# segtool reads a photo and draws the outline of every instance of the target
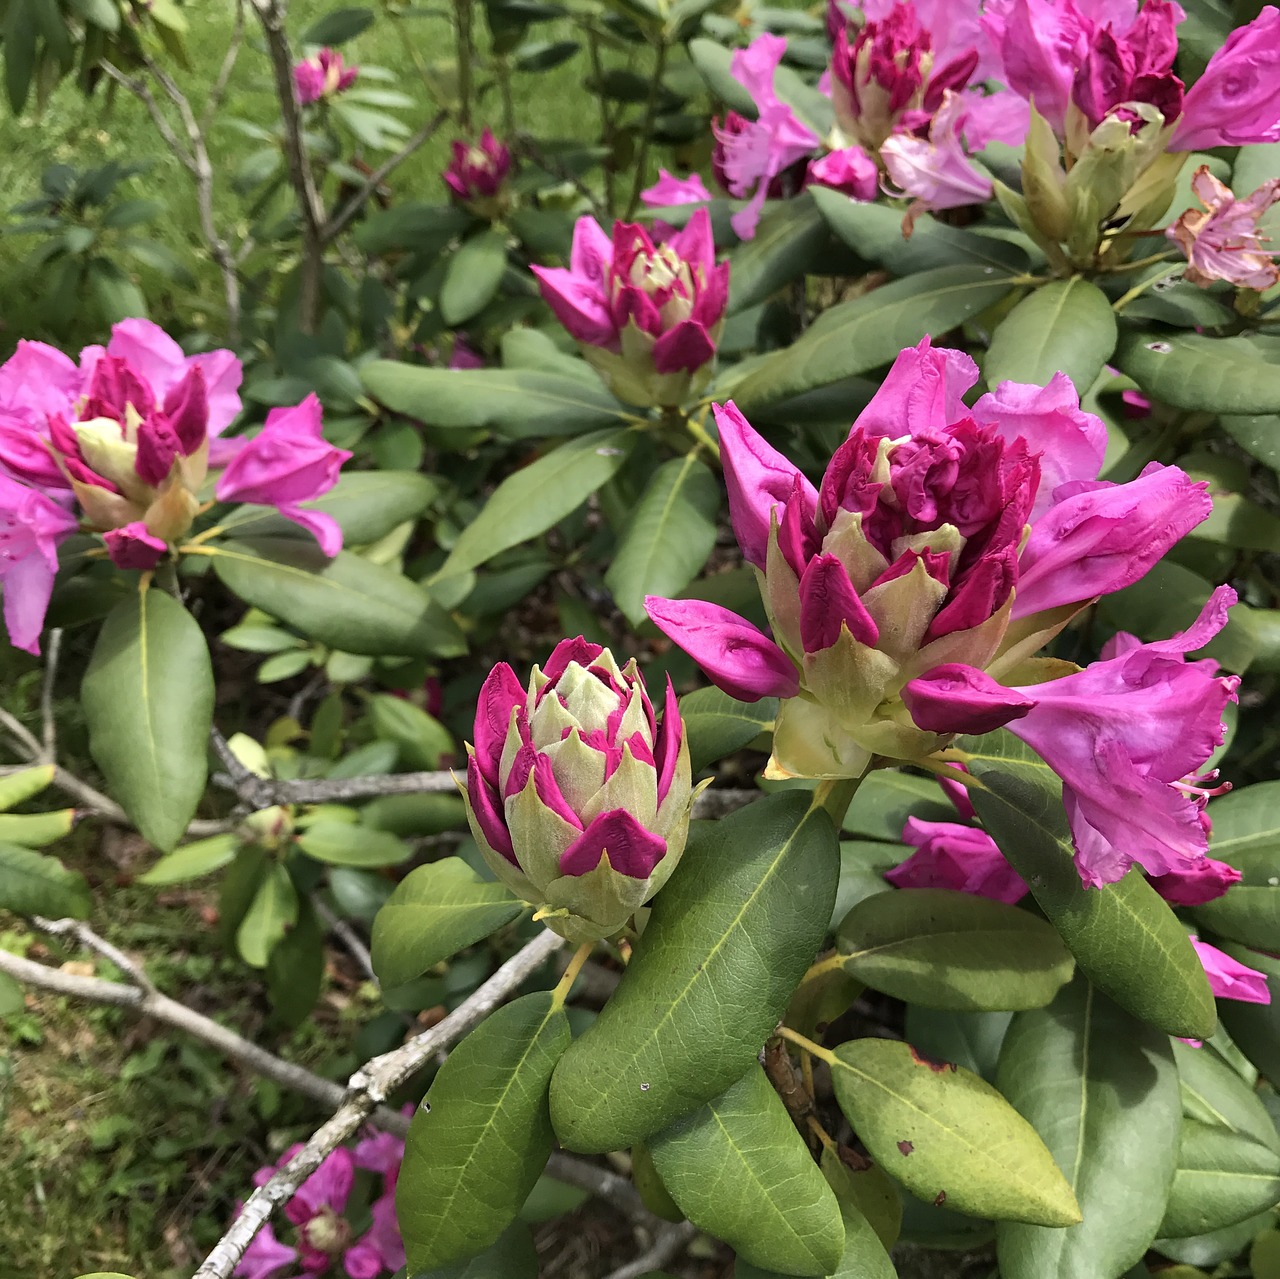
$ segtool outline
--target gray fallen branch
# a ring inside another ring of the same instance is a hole
[[[639,1279],[664,1265],[684,1249],[698,1232],[693,1224],[687,1221],[678,1224],[664,1225],[657,1232],[652,1246],[638,1258],[609,1273],[604,1279]]]

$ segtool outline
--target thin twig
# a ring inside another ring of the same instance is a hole
[[[349,778],[308,780],[262,778],[252,774],[238,781],[227,774],[215,773],[211,779],[215,785],[233,791],[254,810],[281,804],[308,804],[341,801],[387,795],[455,792],[457,786],[452,773],[446,770],[437,772],[418,772]]]
[[[53,704],[55,683],[63,634],[62,628],[52,628],[47,635],[47,651],[41,697],[42,745],[46,760],[52,762],[56,757],[56,724]]]
[[[98,65],[106,75],[136,97],[144,104],[164,142],[184,167],[194,174],[196,170],[195,158],[180,139],[144,81],[129,76],[104,58]]]
[[[327,244],[333,240],[343,231],[386,178],[433,136],[448,117],[448,112],[442,109],[425,125],[397,152],[371,173],[364,183],[340,210],[322,227],[320,235],[322,243]]]
[[[193,1279],[228,1279],[254,1237],[279,1206],[288,1201],[328,1155],[357,1131],[373,1110],[432,1057],[474,1027],[565,943],[547,930],[524,947],[440,1023],[399,1048],[374,1059],[350,1078],[346,1098],[329,1120],[316,1131],[300,1152],[249,1197],[240,1215],[194,1274]]]
[[[690,1221],[666,1226],[657,1231],[654,1243],[649,1250],[633,1261],[609,1273],[604,1279],[637,1279],[660,1268],[683,1250],[699,1231]]]
[[[157,989],[139,963],[97,934],[86,924],[81,921],[68,918],[50,919],[37,915],[31,917],[34,925],[42,931],[51,935],[73,939],[108,960],[129,978],[132,983],[146,993],[157,994]]]
[[[201,134],[207,134],[224,99],[243,41],[245,26],[244,0],[236,0],[234,25],[232,34],[217,77],[207,97],[200,121]]]
[[[9,711],[0,707],[0,724],[9,734],[17,747],[27,755],[29,764],[43,764],[50,762],[45,757],[42,743]]]
[[[311,894],[311,903],[317,915],[327,930],[339,939],[361,969],[367,979],[377,985],[381,985],[373,968],[369,949],[348,922],[334,913],[317,894]]]
[[[607,1201],[634,1224],[650,1224],[653,1219],[634,1186],[625,1178],[606,1169],[560,1152],[555,1152],[550,1157],[546,1170],[549,1175],[560,1182],[577,1187]]]

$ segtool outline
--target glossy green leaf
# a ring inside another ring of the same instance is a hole
[[[365,545],[379,540],[401,524],[420,515],[439,491],[437,483],[428,476],[406,471],[362,471],[341,475],[335,487],[320,498],[301,504],[302,509],[327,513],[334,518],[342,529],[347,547]],[[313,539],[313,535],[267,506],[241,506],[219,522],[237,538],[262,536]]]
[[[79,872],[67,870],[58,859],[15,845],[0,844],[0,909],[23,915],[37,914],[52,918],[68,917],[87,918],[92,905],[92,899],[87,883]]]
[[[0,778],[0,812],[5,811],[39,794],[52,783],[56,770],[55,766],[51,764],[22,769]]]
[[[489,229],[470,236],[448,257],[439,300],[441,317],[449,327],[461,325],[481,311],[495,297],[506,267],[506,238],[504,233],[496,229]]]
[[[830,931],[835,931],[854,906],[869,897],[894,890],[892,885],[884,878],[885,873],[901,863],[912,851],[903,844],[884,841],[854,840],[841,840],[841,874]]]
[[[1218,1125],[1187,1118],[1182,1121],[1181,1138],[1176,1171],[1160,1233],[1161,1237],[1176,1238],[1203,1234],[1232,1226],[1280,1203],[1280,1153],[1266,1144]]]
[[[999,300],[1008,291],[1008,282],[991,267],[965,265],[926,271],[889,284],[823,312],[796,343],[761,360],[743,379],[732,381],[731,394],[748,418],[754,405],[765,405],[872,370],[892,361],[902,348],[916,344],[927,333],[945,332]]]
[[[397,986],[417,977],[442,960],[480,940],[517,917],[525,907],[500,883],[482,880],[465,862],[453,856],[415,869],[403,879],[379,911],[373,925],[371,954],[374,971],[385,986]]]
[[[837,1198],[845,1225],[845,1250],[831,1279],[895,1279],[896,1273],[887,1251],[899,1238],[902,1216],[901,1197],[893,1181],[876,1164],[854,1171],[841,1160],[834,1146],[824,1146],[819,1166]]]
[[[226,833],[190,843],[161,858],[154,866],[137,878],[137,882],[153,887],[187,882],[210,874],[228,864],[234,857],[242,841],[235,833]]]
[[[1220,1004],[1223,1023],[1236,1044],[1259,1071],[1272,1080],[1280,1079],[1280,997],[1280,958],[1253,950],[1232,942],[1220,941],[1219,946],[1235,960],[1267,976],[1272,999],[1269,1004],[1224,1000]]]
[[[1148,394],[1177,408],[1235,415],[1275,414],[1280,411],[1280,365],[1268,361],[1244,338],[1212,338],[1202,335],[1142,332],[1123,335],[1113,362]]]
[[[686,695],[680,699],[680,709],[689,743],[692,766],[696,774],[710,764],[748,745],[763,733],[771,730],[777,713],[778,703],[777,698],[765,698],[753,703],[740,702],[713,686]]]
[[[455,744],[448,730],[435,718],[405,698],[387,694],[373,694],[368,703],[371,722],[377,737],[397,743],[402,768],[431,771],[440,768],[442,757],[454,753]]]
[[[666,1189],[647,1146],[643,1143],[638,1143],[631,1148],[631,1172],[633,1184],[648,1210],[665,1220],[676,1222],[685,1221],[685,1214]]]
[[[311,857],[331,865],[354,867],[380,867],[397,865],[408,859],[413,852],[410,846],[392,834],[363,825],[334,821],[323,821],[312,824],[295,838],[298,846]]]
[[[1052,1226],[1070,1226],[1081,1219],[1074,1195],[1036,1132],[993,1087],[961,1067],[920,1057],[908,1044],[882,1039],[858,1039],[839,1046],[830,1065],[837,1102],[874,1159],[919,1198],[972,1215]]]
[[[1222,937],[1256,948],[1273,949],[1280,945],[1280,857],[1273,843],[1270,848],[1239,849],[1226,859],[1242,873],[1240,881],[1230,887],[1224,896],[1191,909],[1191,914],[1196,923]],[[1219,856],[1215,848],[1212,855]]]
[[[1255,1089],[1211,1048],[1195,1047],[1181,1041],[1174,1041],[1173,1048],[1178,1069],[1183,1114],[1202,1123],[1215,1124],[1232,1132],[1261,1142],[1280,1153],[1280,1133]]]
[[[1017,1010],[1042,1007],[1070,979],[1075,962],[1052,925],[1025,910],[968,893],[939,889],[905,889],[860,901],[839,926],[837,945],[844,970],[865,984],[906,1001],[928,1007],[968,1011]]]
[[[576,509],[618,472],[628,454],[634,438],[628,430],[620,429],[595,432],[567,442],[507,477],[494,491],[475,520],[462,531],[438,576],[445,577],[472,569],[496,555],[545,532]]]
[[[27,814],[0,813],[0,842],[35,848],[44,847],[68,835],[75,825],[78,812],[72,808],[39,813]]]
[[[721,1095],[651,1138],[647,1144],[655,1165],[672,1197],[693,1224],[730,1244],[739,1256],[755,1265],[795,1275],[823,1276],[833,1272],[843,1254],[845,1234],[840,1206],[764,1072],[753,1063],[745,1076]]]
[[[1005,1035],[1012,1020],[1012,1014],[1007,1012],[960,1012],[930,1009],[910,1004],[906,1011],[905,1039],[925,1055],[953,1062],[994,1083],[997,1063]]]
[[[1217,1018],[1208,982],[1183,925],[1136,868],[1118,882],[1099,888],[1084,888],[1072,859],[1073,847],[1063,805],[1060,780],[1036,754],[1004,730],[981,737],[959,739],[969,768],[984,785],[969,789],[977,813],[1006,857],[1031,887],[1036,900],[1074,955],[1080,969],[1092,982],[1135,1016],[1173,1034],[1204,1039],[1213,1033]]]
[[[355,37],[371,26],[376,16],[372,9],[361,7],[345,7],[329,11],[309,26],[301,37],[301,44],[324,46],[337,46]]]
[[[830,233],[824,217],[806,193],[794,199],[779,202],[762,217],[755,236],[741,244],[730,256],[729,313],[745,310],[762,302],[788,283],[818,269],[830,245]]]
[[[114,609],[102,627],[82,683],[81,698],[90,734],[89,747],[112,792],[144,837],[163,852],[172,849],[184,833],[204,793],[214,690],[208,649],[200,627],[183,606],[161,590],[154,588],[132,594]]]
[[[1280,416],[1271,414],[1238,416],[1225,415],[1220,418],[1221,426],[1238,445],[1256,459],[1274,470],[1280,471]]]
[[[548,991],[523,996],[495,1012],[455,1048],[439,1071],[422,1106],[412,1120],[397,1188],[397,1213],[411,1272],[429,1270],[475,1256],[495,1242],[515,1217],[540,1175],[552,1148],[553,1136],[547,1106],[547,1088],[551,1073],[570,1041],[569,1021]]]
[[[717,515],[720,507],[720,482],[707,466],[692,454],[666,461],[653,474],[640,499],[628,517],[627,525],[604,579],[618,607],[634,627],[645,621],[644,596],[651,594],[669,598],[678,595],[702,569],[715,544]]]
[[[860,785],[843,823],[843,830],[849,834],[877,840],[900,842],[906,819],[913,815],[923,820],[955,820],[955,810],[942,794],[936,781],[894,769],[872,771]]]
[[[295,924],[272,949],[265,971],[266,983],[274,1014],[286,1027],[297,1028],[309,1017],[319,998],[325,966],[324,933],[316,912],[309,900],[301,899]]]
[[[211,548],[215,571],[226,586],[250,604],[272,614],[329,647],[362,655],[457,656],[465,651],[465,641],[454,620],[415,583],[393,570],[346,551],[329,561],[316,547],[295,539],[247,539]]]
[[[1143,1256],[1161,1224],[1177,1157],[1180,1117],[1178,1078],[1168,1035],[1138,1021],[1080,977],[1048,1007],[1014,1016],[1001,1052],[996,1082],[1001,1091],[1042,1137],[1075,1194],[1083,1216],[1082,1223],[1061,1230],[1001,1221],[996,1228],[1002,1279],[1092,1279],[1099,1274],[1120,1275]]]
[[[1026,253],[1017,243],[939,222],[926,213],[916,218],[910,239],[903,238],[903,210],[886,205],[855,201],[832,188],[810,187],[811,197],[835,234],[864,259],[882,264],[898,275],[906,276],[940,267],[967,264],[986,266],[1009,275],[1026,269],[1030,262]]]
[[[983,365],[985,380],[991,388],[1006,380],[1045,386],[1059,370],[1067,374],[1081,396],[1090,388],[1114,351],[1118,333],[1115,315],[1105,294],[1093,283],[1079,276],[1063,281],[1055,281],[1035,290],[1007,313],[995,330]]]
[[[236,931],[237,948],[244,961],[253,967],[265,968],[274,949],[298,919],[299,899],[291,878],[284,866],[276,862],[269,862],[258,884],[257,889]]]
[[[427,1272],[415,1272],[411,1279],[538,1279],[538,1258],[532,1237],[527,1227],[517,1224],[504,1231],[495,1243],[471,1259],[452,1263]]]
[[[766,797],[715,824],[695,823],[681,864],[655,901],[646,929],[616,991],[594,1023],[566,1054],[551,1083],[551,1109],[558,1137],[568,1149],[597,1152],[629,1147],[724,1091],[748,1069],[779,1018],[826,931],[837,881],[838,859],[832,824],[823,809],[811,809],[807,793],[783,792]]]

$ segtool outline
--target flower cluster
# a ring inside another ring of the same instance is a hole
[[[670,680],[661,717],[655,711],[634,659],[620,667],[610,651],[580,638],[560,642],[543,668],[535,667],[526,690],[506,662],[494,667],[481,690],[475,722],[475,744],[469,751],[466,798],[471,830],[489,866],[515,893],[540,908],[547,925],[575,943],[612,935],[667,881],[684,851],[693,797],[688,747]]]
[[[293,74],[296,93],[300,104],[307,105],[335,96],[348,90],[358,77],[359,67],[346,66],[341,52],[325,47],[313,56],[302,60],[294,65]]]
[[[698,209],[683,230],[656,244],[643,227],[616,221],[611,240],[593,219],[585,216],[576,222],[569,269],[533,266],[544,299],[581,348],[584,356],[620,400],[639,406],[679,406],[709,378],[728,299],[729,265],[716,265],[710,220],[705,209]]]
[[[293,1265],[304,1275],[333,1274],[339,1260],[348,1279],[376,1279],[384,1273],[393,1274],[405,1265],[405,1252],[395,1213],[395,1190],[404,1152],[404,1142],[385,1132],[358,1142],[353,1151],[343,1146],[331,1152],[285,1206],[284,1213],[296,1232],[295,1247],[279,1240],[269,1224],[256,1234],[233,1273],[238,1279],[277,1279]],[[345,1215],[358,1168],[383,1177],[382,1188],[369,1207],[373,1225],[358,1239]],[[302,1148],[298,1143],[285,1151],[275,1166],[264,1167],[254,1175],[254,1186],[262,1186]]]
[[[46,344],[24,341],[0,370],[0,532],[0,568],[7,628],[13,644],[35,653],[57,567],[56,546],[79,527],[102,534],[111,559],[119,568],[151,570],[187,532],[203,507],[201,493],[211,469],[220,470],[215,489],[218,501],[269,504],[316,536],[327,556],[341,549],[341,529],[330,516],[298,506],[332,489],[347,453],[330,446],[321,435],[321,407],[314,394],[294,408],[272,410],[262,431],[250,441],[219,438],[240,410],[241,364],[230,351],[219,350],[187,358],[174,340],[149,321],[131,318],[116,325],[107,347],[86,347],[78,363]]]
[[[1177,244],[1189,260],[1185,278],[1203,288],[1221,279],[1240,287],[1265,291],[1280,281],[1280,269],[1274,252],[1265,247],[1272,241],[1260,231],[1260,221],[1280,200],[1280,178],[1271,179],[1246,198],[1237,199],[1231,190],[1213,176],[1207,166],[1200,166],[1192,180],[1192,191],[1203,206],[1203,211],[1188,209],[1166,232],[1166,236]]]
[[[649,616],[728,693],[743,700],[780,697],[770,776],[857,777],[877,760],[922,760],[947,747],[956,733],[983,733],[1008,724],[1061,775],[1082,879],[1094,884],[1117,880],[1135,860],[1156,876],[1181,870],[1203,859],[1207,843],[1198,770],[1222,738],[1221,716],[1239,681],[1217,675],[1213,662],[1185,660],[1223,627],[1234,592],[1221,587],[1186,634],[1156,644],[1122,643],[1089,669],[1058,678],[1028,660],[1084,606],[1141,578],[1172,545],[1212,511],[1206,488],[1176,467],[1153,463],[1128,484],[1100,481],[1106,428],[1081,409],[1069,380],[1059,373],[1046,387],[1004,383],[967,409],[961,397],[978,378],[972,360],[957,351],[934,350],[927,339],[902,354],[831,460],[818,488],[756,433],[732,404],[716,409],[731,516],[745,558],[756,567],[772,637],[722,607],[694,600],[648,599]]]
[[[451,162],[442,176],[455,199],[474,208],[484,216],[492,216],[499,209],[499,195],[511,168],[511,155],[508,147],[497,140],[490,129],[485,128],[478,143],[469,143],[456,139],[451,145]]]

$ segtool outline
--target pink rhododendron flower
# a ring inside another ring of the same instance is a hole
[[[718,179],[735,198],[750,198],[748,205],[730,218],[735,231],[742,240],[753,238],[763,204],[772,182],[799,161],[805,159],[818,146],[819,138],[775,92],[774,75],[786,49],[786,39],[766,32],[755,39],[747,49],[734,51],[731,61],[731,74],[748,90],[759,111],[756,121],[750,121],[733,112],[723,125],[712,124],[719,154],[715,162]]]
[[[3,613],[11,644],[33,654],[39,654],[39,639],[58,566],[57,545],[78,528],[78,522],[68,511],[43,493],[28,487],[4,475],[0,475],[0,583],[3,587]]]
[[[709,377],[728,299],[728,264],[716,265],[709,214],[700,208],[673,238],[655,244],[644,227],[616,221],[611,241],[591,218],[583,217],[576,223],[569,269],[532,267],[545,300],[582,349],[582,353],[618,397],[634,405],[678,406]]]
[[[1177,244],[1189,261],[1185,279],[1203,287],[1223,279],[1237,286],[1264,291],[1280,281],[1280,268],[1275,253],[1266,247],[1272,240],[1260,232],[1260,219],[1280,201],[1280,178],[1270,179],[1245,199],[1238,199],[1228,187],[1215,178],[1206,164],[1198,169],[1192,179],[1192,189],[1205,211],[1188,209],[1164,233]]]
[[[946,744],[953,732],[996,728],[1035,704],[1024,691],[983,687],[947,715],[913,717],[902,700],[904,686],[960,662],[977,671],[1010,669],[1058,632],[1078,606],[1138,580],[1211,506],[1203,485],[1193,485],[1178,468],[1159,467],[1126,486],[1097,482],[1106,440],[1103,424],[1081,410],[1068,378],[1055,378],[1047,388],[1004,383],[969,410],[961,398],[978,377],[973,361],[958,351],[934,350],[927,339],[902,354],[831,460],[818,488],[756,432],[731,403],[716,411],[731,519],[745,557],[759,572],[771,637],[730,611],[698,601],[649,598],[646,608],[658,627],[690,653],[718,686],[740,699],[780,696],[770,776],[857,777],[875,756],[921,760]],[[1060,555],[1063,563],[1056,577],[1044,567]],[[1031,604],[1022,604],[1024,562]],[[1036,539],[1043,524],[1053,537]]]
[[[1176,119],[1182,112],[1184,85],[1171,71],[1177,51],[1176,25],[1186,16],[1180,6],[1167,0],[1147,0],[1132,24],[1108,22],[1096,27],[1073,81],[1071,99],[1093,129],[1116,108],[1127,102],[1145,102],[1157,108],[1167,124]]]
[[[217,482],[216,495],[220,501],[236,501],[275,506],[284,517],[313,533],[326,556],[334,557],[342,548],[342,529],[331,515],[302,508],[299,503],[314,500],[334,487],[342,464],[353,455],[326,442],[322,433],[322,409],[318,398],[311,393],[297,407],[271,409],[261,432],[238,451]]]
[[[1194,935],[1191,940],[1207,976],[1215,997],[1265,1004],[1270,1004],[1272,996],[1268,987],[1266,974],[1247,967],[1219,949],[1201,941]]]
[[[168,549],[166,542],[148,533],[145,523],[138,521],[131,524],[106,532],[104,538],[111,559],[118,567],[143,571],[154,569]]]
[[[497,140],[490,129],[486,128],[476,145],[457,140],[451,144],[452,156],[451,163],[441,176],[457,200],[469,203],[492,201],[497,197],[510,170],[511,158],[509,148]]]
[[[1236,593],[1220,586],[1190,629],[1166,641],[1121,644],[1117,653],[1077,673],[1037,685],[1007,688],[971,665],[944,663],[906,685],[902,695],[915,723],[925,729],[985,732],[1001,724],[1030,745],[1063,780],[1064,800],[1073,835],[1076,865],[1086,886],[1118,881],[1136,861],[1153,877],[1193,869],[1206,857],[1208,838],[1202,811],[1208,795],[1195,776],[1223,739],[1222,710],[1237,697],[1238,676],[1220,677],[1212,660],[1186,661],[1186,654],[1204,646],[1224,626]]]
[[[879,171],[874,159],[861,147],[853,146],[838,151],[834,151],[808,163],[807,183],[831,188],[859,201],[875,200],[879,190]]]
[[[649,208],[665,207],[693,203],[704,203],[713,199],[699,175],[694,173],[684,178],[677,178],[665,169],[659,168],[659,181],[641,192],[641,200]]]
[[[325,47],[312,57],[300,61],[292,68],[298,101],[303,105],[308,105],[344,92],[351,87],[358,75],[358,66],[346,66],[341,52]]]
[[[463,334],[455,334],[452,351],[448,367],[457,370],[464,370],[485,368],[485,361],[481,354],[474,349]]]
[[[983,202],[992,196],[991,179],[977,169],[968,157],[960,136],[967,116],[967,99],[949,91],[929,124],[927,138],[905,133],[896,134],[885,140],[880,149],[880,154],[889,176],[899,189],[898,193],[910,197],[918,208],[943,209]]]
[[[984,830],[952,822],[929,822],[912,817],[907,820],[902,833],[903,841],[917,850],[900,865],[885,873],[884,878],[899,888],[940,888],[965,892],[1014,905],[1029,891],[1027,885],[1004,857],[992,838]]]
[[[272,1226],[268,1223],[257,1232],[246,1249],[240,1261],[231,1273],[239,1279],[273,1279],[298,1259],[298,1251],[276,1239]]]
[[[1186,93],[1182,115],[1168,147],[1173,151],[1186,151],[1280,141],[1280,97],[1275,90],[1280,72],[1280,9],[1268,4],[1253,21],[1232,31],[1223,46],[1213,54],[1202,76]]]

